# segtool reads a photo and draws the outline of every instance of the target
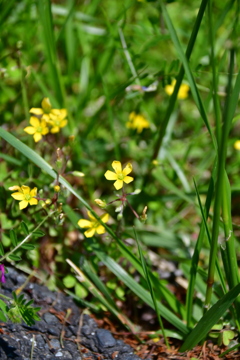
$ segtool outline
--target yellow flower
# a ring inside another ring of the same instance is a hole
[[[112,166],[115,172],[115,173],[109,170],[104,174],[107,180],[116,180],[114,184],[114,187],[118,190],[122,188],[124,182],[128,184],[134,180],[132,177],[126,176],[132,171],[132,167],[131,163],[128,163],[124,169],[122,171],[122,166],[120,162],[118,161],[113,161]]]
[[[179,90],[177,97],[179,99],[184,99],[188,97],[188,93],[190,88],[187,84],[181,84]],[[165,87],[165,91],[169,96],[172,95],[173,92],[176,84],[176,80],[174,79],[171,84],[172,85],[166,85]]]
[[[30,109],[30,113],[38,117],[40,117],[47,122],[52,126],[51,133],[55,133],[59,132],[61,127],[62,128],[67,125],[67,120],[65,119],[67,115],[67,110],[65,109],[53,109],[51,104],[49,98],[44,98],[41,104],[42,108],[32,108]]]
[[[149,128],[150,126],[150,125],[147,119],[142,115],[135,113],[136,112],[131,112],[129,116],[129,120],[126,124],[127,128],[128,128],[136,129],[138,134],[142,132],[144,128]]]
[[[42,117],[45,121],[49,120],[49,115],[52,111],[52,107],[49,98],[44,98],[41,103],[42,108],[31,108],[29,112],[34,115]]]
[[[37,194],[37,189],[35,186],[31,191],[30,187],[23,185],[21,187],[17,186],[13,186],[8,189],[13,191],[17,190],[18,191],[10,195],[16,200],[20,201],[19,206],[20,210],[21,210],[25,208],[30,204],[31,205],[36,205],[38,204],[38,200],[35,198]]]
[[[67,116],[67,111],[66,109],[56,110],[58,109],[53,109],[49,115],[50,119],[49,121],[48,119],[48,123],[52,126],[51,133],[56,133],[60,131],[60,128],[62,128],[66,126],[68,121],[64,118]]]
[[[106,231],[103,225],[101,225],[99,221],[88,211],[88,215],[90,219],[90,220],[81,219],[78,221],[78,225],[82,228],[89,228],[84,233],[85,236],[89,238],[90,237],[94,236],[95,232],[97,232],[97,234],[102,234]],[[106,213],[99,217],[105,224],[109,219],[109,214]]]
[[[240,150],[240,140],[237,140],[236,142],[235,140],[234,147],[236,150]]]
[[[42,135],[46,135],[49,131],[45,120],[40,120],[36,117],[32,116],[30,119],[30,124],[33,126],[29,126],[25,128],[24,127],[24,131],[31,135],[33,135],[35,143],[41,140],[42,139]]]

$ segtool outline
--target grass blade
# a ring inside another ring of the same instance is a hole
[[[94,244],[93,247],[96,254],[103,263],[122,281],[140,298],[150,306],[154,309],[154,304],[150,293],[147,291],[139,284],[114,260],[101,250],[100,246],[98,244]],[[157,302],[157,306],[163,317],[178,329],[182,332],[180,333],[187,335],[189,331],[186,325],[176,316],[167,308],[158,301]]]
[[[192,348],[201,341],[218,321],[232,304],[240,292],[240,284],[232,289],[226,294],[215,304],[207,311],[192,331],[187,337],[184,343],[180,348],[180,352],[184,352],[188,349]]]
[[[160,327],[161,330],[164,338],[165,343],[169,349],[169,345],[165,332],[161,316],[157,303],[154,291],[151,280],[149,274],[148,268],[141,248],[140,243],[137,236],[136,230],[134,229],[135,236],[137,243],[141,261],[142,266],[146,281],[151,295],[155,310],[156,311]]]

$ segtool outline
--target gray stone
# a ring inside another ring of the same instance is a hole
[[[55,349],[60,349],[61,346],[59,340],[55,339],[51,339],[50,342],[51,346]]]
[[[97,329],[96,332],[97,339],[99,347],[101,348],[105,348],[112,347],[116,345],[116,340],[115,340],[110,332],[110,331],[103,329]]]

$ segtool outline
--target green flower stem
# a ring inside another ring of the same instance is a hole
[[[223,197],[223,188],[225,167],[227,148],[228,137],[229,131],[231,124],[232,119],[231,115],[230,102],[232,90],[231,88],[233,71],[234,65],[234,50],[230,50],[230,62],[229,71],[228,86],[227,95],[224,112],[223,113],[223,124],[221,140],[220,145],[218,151],[218,161],[217,176],[215,197],[213,217],[212,238],[211,243],[209,264],[206,294],[205,303],[205,312],[209,307],[211,302],[212,288],[214,282],[214,278],[215,268],[218,246],[218,238],[220,222],[221,210],[222,203]]]
[[[4,298],[5,300],[12,301],[13,299],[6,296],[0,293],[0,297]]]
[[[125,55],[129,66],[133,77],[138,85],[141,86],[141,83],[138,75],[133,63],[129,52],[127,46],[122,29],[120,27],[118,30],[123,49]]]
[[[108,114],[109,124],[111,129],[112,137],[113,135],[114,147],[114,154],[116,159],[119,160],[121,159],[120,154],[119,146],[118,144],[117,133],[115,129],[114,123],[114,119],[113,112],[112,108],[110,104],[110,99],[108,90],[107,85],[104,81],[104,79],[102,79],[102,82],[104,91],[106,98],[106,105]]]
[[[214,107],[215,115],[216,132],[216,136],[218,144],[220,144],[221,132],[220,106],[219,102],[218,91],[218,87],[217,74],[215,57],[214,50],[214,35],[215,35],[212,18],[212,0],[210,0],[208,4],[208,17],[209,27],[208,25],[209,32],[209,36],[210,50],[211,48],[210,54],[210,58],[212,73],[212,90],[211,88]]]
[[[42,225],[48,218],[54,216],[52,215],[58,211],[58,210],[55,211],[50,213],[41,221],[39,225],[20,242],[16,247],[6,254],[0,259],[0,263],[12,254],[18,249],[26,242],[27,242],[32,235],[33,235],[34,231],[38,230]]]
[[[170,117],[174,109],[177,98],[177,95],[183,79],[185,71],[183,65],[182,65],[178,74],[176,84],[173,93],[170,98],[169,104],[167,109],[166,114],[160,126],[160,130],[157,138],[152,157],[152,160],[156,159],[160,150],[162,143]],[[199,31],[202,20],[208,1],[209,0],[202,0],[192,33],[187,47],[186,54],[186,58],[189,60]]]
[[[238,271],[238,267],[235,246],[231,217],[231,191],[229,182],[226,171],[224,175],[223,191],[222,214],[225,237],[225,245],[222,251],[223,256],[226,256],[226,261],[223,261],[225,269],[226,275],[228,282],[230,290],[240,282]],[[239,330],[240,328],[240,299],[238,296],[235,301],[237,315],[236,320]]]

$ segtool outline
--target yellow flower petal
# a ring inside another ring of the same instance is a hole
[[[110,214],[106,213],[100,216],[101,220],[105,223],[109,220],[109,215]]]
[[[172,95],[173,91],[174,91],[174,87],[171,85],[166,85],[164,89],[165,89],[165,91],[169,96]]]
[[[43,110],[40,108],[31,108],[29,112],[36,115],[42,115],[43,114]]]
[[[113,161],[112,166],[115,172],[117,173],[122,172],[122,166],[120,162],[121,161]]]
[[[50,131],[52,132],[50,133],[56,133],[60,131],[60,127],[58,126],[53,127]]]
[[[87,211],[88,217],[95,222],[96,220],[96,218],[92,215],[90,211]]]
[[[35,187],[30,191],[30,195],[33,197],[35,197],[37,194],[37,188]]]
[[[32,205],[37,205],[38,204],[38,200],[34,198],[32,198],[31,200],[30,198],[29,204]]]
[[[64,119],[67,115],[67,110],[65,109],[61,109],[60,111],[62,119]]]
[[[40,126],[40,122],[39,119],[33,116],[30,118],[30,124],[34,127],[36,128]]]
[[[20,202],[19,205],[20,210],[21,210],[27,207],[28,205],[28,201],[24,200]]]
[[[82,228],[86,228],[91,227],[91,222],[89,220],[81,219],[78,221],[78,225]]]
[[[42,139],[42,135],[40,133],[36,133],[32,136],[34,137],[34,141],[37,142],[41,140]]]
[[[50,120],[49,114],[43,114],[41,119],[47,122]]]
[[[133,181],[134,179],[134,178],[127,176],[126,176],[123,181],[128,184],[129,183]]]
[[[107,180],[117,180],[117,174],[113,172],[108,170],[104,175],[105,176]]]
[[[132,173],[132,164],[130,163],[129,162],[123,170],[123,174],[126,175],[128,175],[131,171]]]
[[[24,194],[30,194],[30,187],[24,185],[23,184],[21,188]]]
[[[19,192],[17,192],[10,195],[16,200],[24,200],[25,198],[24,194]]]
[[[20,190],[22,189],[18,186],[14,186],[7,188],[12,191],[17,190],[21,191]]]
[[[106,232],[105,228],[101,225],[99,225],[96,229],[97,234],[102,234]]]
[[[60,124],[61,129],[62,128],[66,126],[68,122],[66,119],[64,120],[62,120]]]
[[[25,127],[23,130],[27,133],[31,135],[35,134],[36,130],[34,127],[28,126],[29,127]]]
[[[129,115],[129,120],[133,120],[132,121],[135,119],[136,115],[136,113],[135,112],[131,112]]]
[[[190,88],[189,87],[187,84],[182,84],[180,87],[178,94],[177,98],[178,97],[180,99],[184,99],[188,97],[188,93]]]
[[[42,135],[46,135],[49,131],[50,130],[46,127],[44,127],[42,131]]]
[[[123,180],[118,180],[113,183],[115,184],[113,184],[116,189],[117,190],[121,189],[123,186]]]
[[[84,232],[84,234],[87,238],[92,237],[95,233],[95,229],[93,228],[89,229],[88,230]]]

